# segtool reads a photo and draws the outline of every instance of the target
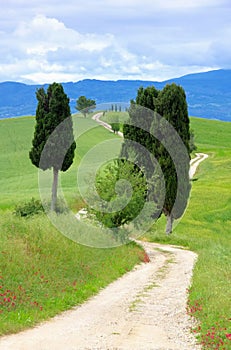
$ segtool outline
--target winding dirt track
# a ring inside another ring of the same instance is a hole
[[[64,313],[37,327],[18,334],[2,338],[0,342],[0,349],[31,350],[61,350],[66,349],[70,350],[123,349],[132,350],[171,349],[180,350],[189,349],[193,350],[199,349],[190,330],[192,323],[186,312],[186,290],[190,283],[193,265],[197,256],[192,252],[173,247],[143,242],[142,244],[150,257],[150,263],[143,263],[110,285],[84,304]]]
[[[133,270],[111,284],[94,297],[82,305],[64,313],[32,329],[13,335],[0,338],[0,350],[61,350],[65,349],[70,350],[153,350],[196,350],[200,348],[190,330],[193,325],[193,320],[186,314],[187,291],[192,275],[193,267],[197,257],[195,253],[175,247],[145,242],[137,242],[143,246],[150,258],[150,262],[140,264]],[[195,172],[197,165],[205,158],[203,154],[198,154],[197,160],[193,160],[191,166],[192,170],[191,177]]]

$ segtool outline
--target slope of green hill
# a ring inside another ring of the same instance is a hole
[[[201,335],[201,339],[205,349],[231,349],[231,342],[229,338],[231,333],[230,311],[231,307],[231,187],[231,123],[215,121],[210,121],[203,119],[191,118],[191,124],[194,131],[197,151],[206,153],[210,156],[200,165],[193,182],[190,200],[186,213],[178,224],[171,237],[163,237],[163,231],[164,219],[156,224],[147,237],[152,241],[157,241],[184,246],[198,253],[198,260],[195,268],[189,296],[189,313],[197,318],[200,324],[197,329]]]
[[[34,126],[34,117],[0,120],[0,186],[1,190],[0,211],[0,235],[1,239],[0,264],[0,284],[2,292],[0,298],[0,334],[14,332],[34,324],[76,304],[81,302],[105,285],[132,267],[136,263],[144,258],[142,251],[134,245],[128,245],[112,249],[93,249],[78,245],[62,236],[52,225],[45,215],[24,219],[15,217],[12,213],[15,204],[27,201],[32,197],[39,198],[37,181],[38,173],[36,168],[32,166],[28,157]],[[194,131],[197,151],[207,153],[210,157],[201,163],[193,181],[190,201],[187,210],[170,237],[164,235],[164,218],[160,219],[145,236],[148,240],[180,245],[197,252],[198,258],[189,294],[189,313],[197,318],[199,322],[198,329],[205,349],[230,349],[231,275],[231,202],[230,198],[231,188],[230,176],[231,168],[231,123],[191,118],[191,124]],[[81,205],[76,188],[76,168],[84,154],[99,142],[116,136],[98,126],[83,134],[77,143],[77,151],[74,166],[63,177],[63,187],[72,210],[77,210]],[[79,130],[84,130],[84,122],[92,126],[94,121],[82,118],[76,118],[75,123]]]
[[[54,227],[45,214],[25,218],[14,216],[13,211],[16,204],[29,202],[32,197],[39,199],[38,182],[38,171],[31,163],[28,156],[34,129],[34,117],[0,120],[0,248],[0,335],[17,332],[25,328],[30,327],[41,321],[49,318],[84,301],[137,264],[145,259],[144,251],[134,243],[115,248],[101,249],[92,248],[80,245],[66,238]],[[92,121],[79,118],[75,122],[78,132],[83,134],[78,140],[75,162],[68,172],[63,175],[63,189],[73,210],[77,210],[82,203],[76,190],[76,166],[84,154],[98,142],[115,137]],[[82,131],[90,126],[95,128],[87,132]]]

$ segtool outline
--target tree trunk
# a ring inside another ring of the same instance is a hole
[[[54,168],[53,169],[53,177],[52,194],[51,207],[51,211],[55,211],[56,210],[57,196],[58,179],[58,170]]]
[[[173,218],[171,214],[172,213],[166,215],[167,219],[166,230],[166,234],[168,235],[172,233]]]

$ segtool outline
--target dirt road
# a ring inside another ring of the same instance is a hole
[[[187,290],[189,286],[196,257],[195,253],[175,247],[145,242],[139,242],[146,250],[150,258],[150,262],[141,264],[118,280],[111,284],[97,295],[82,305],[64,313],[34,328],[15,335],[0,338],[0,350],[85,350],[176,350],[196,350],[200,348],[190,330],[193,320],[189,318],[186,312]],[[191,160],[191,177],[195,174],[196,168],[201,161],[207,156],[199,153],[197,159]]]
[[[193,178],[196,172],[198,165],[207,158],[208,158],[208,155],[203,153],[196,153],[196,157],[192,159],[191,158],[190,165],[189,176],[191,180]]]
[[[134,350],[168,349],[174,350],[199,349],[190,330],[192,323],[186,312],[186,290],[189,285],[196,256],[194,253],[173,247],[149,243],[142,243],[150,258],[150,263],[144,263],[136,267],[132,272],[128,273],[107,287],[94,297],[81,306],[64,313],[37,327],[16,335],[0,338],[0,350],[13,350],[61,350],[65,349],[72,350],[104,350],[108,349],[113,350],[119,349]]]

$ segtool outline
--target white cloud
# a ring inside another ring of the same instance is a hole
[[[129,51],[120,45],[114,36],[110,34],[100,35],[93,33],[82,34],[72,29],[68,28],[61,22],[56,19],[40,15],[27,22],[21,22],[15,30],[10,38],[10,44],[8,48],[8,56],[11,59],[6,61],[1,65],[0,74],[4,76],[10,74],[14,79],[34,83],[43,83],[55,81],[68,81],[79,80],[87,77],[90,78],[112,79],[117,78],[133,78],[154,79],[161,76],[159,70],[162,69],[162,73],[163,79],[166,78],[165,72],[169,70],[168,65],[161,64],[160,62],[153,62],[151,58],[143,57]]]
[[[65,81],[79,76],[78,70],[81,63],[80,77],[83,71],[91,70],[91,64],[94,69],[94,63],[100,60],[104,51],[110,48],[114,52],[118,51],[113,36],[108,34],[102,35],[98,35],[94,33],[81,34],[74,30],[66,27],[64,24],[56,19],[39,15],[28,22],[21,22],[11,35],[7,39],[5,43],[7,47],[5,48],[8,58],[1,66],[0,72],[5,75],[13,69],[14,75],[18,71],[18,77],[25,78],[33,82],[49,82],[56,77],[58,81],[61,77]]]
[[[154,0],[116,0],[86,0],[82,2],[70,0],[66,3],[60,0],[33,0],[29,2],[25,0],[8,0],[2,6],[0,17],[0,42],[1,48],[0,71],[0,81],[7,80],[25,81],[32,83],[40,83],[56,81],[74,81],[86,78],[113,79],[135,79],[162,80],[189,73],[223,67],[230,68],[231,54],[230,37],[231,33],[230,16],[230,0]]]

